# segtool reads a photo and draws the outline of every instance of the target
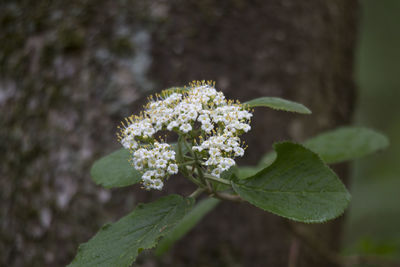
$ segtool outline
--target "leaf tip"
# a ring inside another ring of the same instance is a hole
[[[304,114],[308,115],[312,114],[312,111],[308,108],[306,106],[302,105],[303,106],[303,110],[302,114]]]

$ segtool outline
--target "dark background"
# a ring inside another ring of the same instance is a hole
[[[391,137],[391,147],[386,151],[353,164],[351,179],[347,176],[348,166],[344,164],[333,167],[351,188],[353,199],[347,215],[329,223],[305,227],[330,249],[348,255],[356,253],[400,259],[399,202],[399,153],[400,115],[398,105],[400,79],[398,73],[400,59],[399,2],[395,0],[277,1],[207,1],[109,1],[105,0],[55,1],[0,1],[0,266],[64,266],[74,257],[78,244],[87,240],[106,222],[113,221],[134,208],[138,202],[147,202],[167,193],[187,194],[194,188],[181,178],[172,179],[163,192],[145,192],[137,187],[123,189],[105,190],[95,186],[88,176],[93,161],[119,147],[115,137],[116,127],[121,119],[138,110],[147,95],[171,86],[183,85],[194,79],[212,79],[228,97],[243,101],[263,95],[284,97],[305,104],[314,112],[310,117],[267,110],[256,110],[251,132],[246,138],[249,148],[242,163],[254,164],[265,151],[269,150],[273,141],[288,139],[300,141],[319,132],[352,123],[377,128]],[[294,244],[299,244],[294,266],[335,266],[332,262],[292,236],[286,229],[284,220],[244,204],[223,203],[163,259],[155,259],[149,251],[138,259],[138,266],[288,266],[290,251]]]

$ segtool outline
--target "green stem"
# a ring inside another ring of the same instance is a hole
[[[217,182],[228,185],[231,185],[231,182],[228,180],[222,178],[218,178],[207,174],[203,174],[204,178],[216,181]]]
[[[197,198],[200,194],[204,192],[204,189],[199,187],[200,188],[198,188],[193,192],[188,196],[192,198]]]
[[[182,150],[181,141],[182,143],[182,137],[181,134],[178,138],[178,143],[177,141],[178,149],[177,154],[178,158],[179,168],[183,174],[183,175],[187,177],[189,176],[188,172],[186,168],[182,168],[182,165],[180,164],[184,164],[184,156]]]
[[[195,167],[198,173],[200,179],[203,185],[205,184],[205,180],[204,177],[200,164],[198,160],[197,154],[192,150],[187,141],[185,137],[183,137],[183,142],[186,147],[187,148],[189,152],[195,160]]]
[[[243,200],[239,195],[235,195],[222,192],[214,192],[212,195],[217,198],[222,199],[220,200],[225,200],[237,202],[242,202]]]
[[[192,156],[193,157],[195,157],[195,155],[191,148],[187,142],[186,138],[183,137],[183,142],[186,147]]]
[[[204,183],[205,183],[204,175],[201,167],[196,154],[195,155],[195,166],[201,181]]]
[[[206,185],[209,193],[211,193],[215,192],[214,188],[210,183],[208,180],[205,180]]]
[[[196,184],[196,185],[200,187],[204,187],[205,186],[192,175],[187,175],[186,177],[191,181]]]
[[[190,165],[196,162],[195,160],[190,160],[192,161],[188,161],[181,163],[179,163],[179,167],[180,166]]]
[[[183,160],[183,154],[181,144],[182,137],[181,134],[178,138],[178,143],[177,141],[178,149],[178,157],[180,162],[184,161]]]

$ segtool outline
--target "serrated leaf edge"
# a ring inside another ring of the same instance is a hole
[[[345,190],[346,205],[340,213],[332,217],[326,218],[319,220],[299,220],[293,217],[281,215],[275,212],[262,208],[255,204],[261,203],[258,201],[252,201],[245,199],[246,201],[263,210],[285,218],[300,222],[312,224],[310,223],[323,223],[337,218],[344,214],[345,211],[349,204],[351,199],[351,195],[339,177],[337,178]],[[251,176],[247,178],[238,180],[239,181],[245,181],[252,178],[256,176],[261,172],[271,167],[279,157],[279,153],[275,148],[281,144],[289,143],[298,145],[307,150],[311,152],[317,159],[319,161],[328,168],[330,172],[337,176],[335,172],[323,161],[320,155],[301,144],[296,142],[286,141],[282,141],[280,142],[275,142],[273,145],[274,150],[277,152],[277,156],[273,163],[262,170]],[[235,184],[235,182],[231,181],[232,186],[236,193],[241,194],[237,190],[236,186],[240,186],[239,184]]]

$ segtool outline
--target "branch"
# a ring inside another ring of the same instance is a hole
[[[198,188],[193,192],[188,196],[192,198],[197,198],[199,195],[205,191],[205,189],[198,187],[200,188]]]
[[[221,192],[213,192],[210,196],[223,200],[225,200],[237,202],[243,202],[243,200],[239,195],[235,195]]]
[[[229,185],[231,185],[231,182],[228,180],[222,178],[218,178],[211,175],[204,174],[204,176],[207,180],[208,179],[224,184]]]

